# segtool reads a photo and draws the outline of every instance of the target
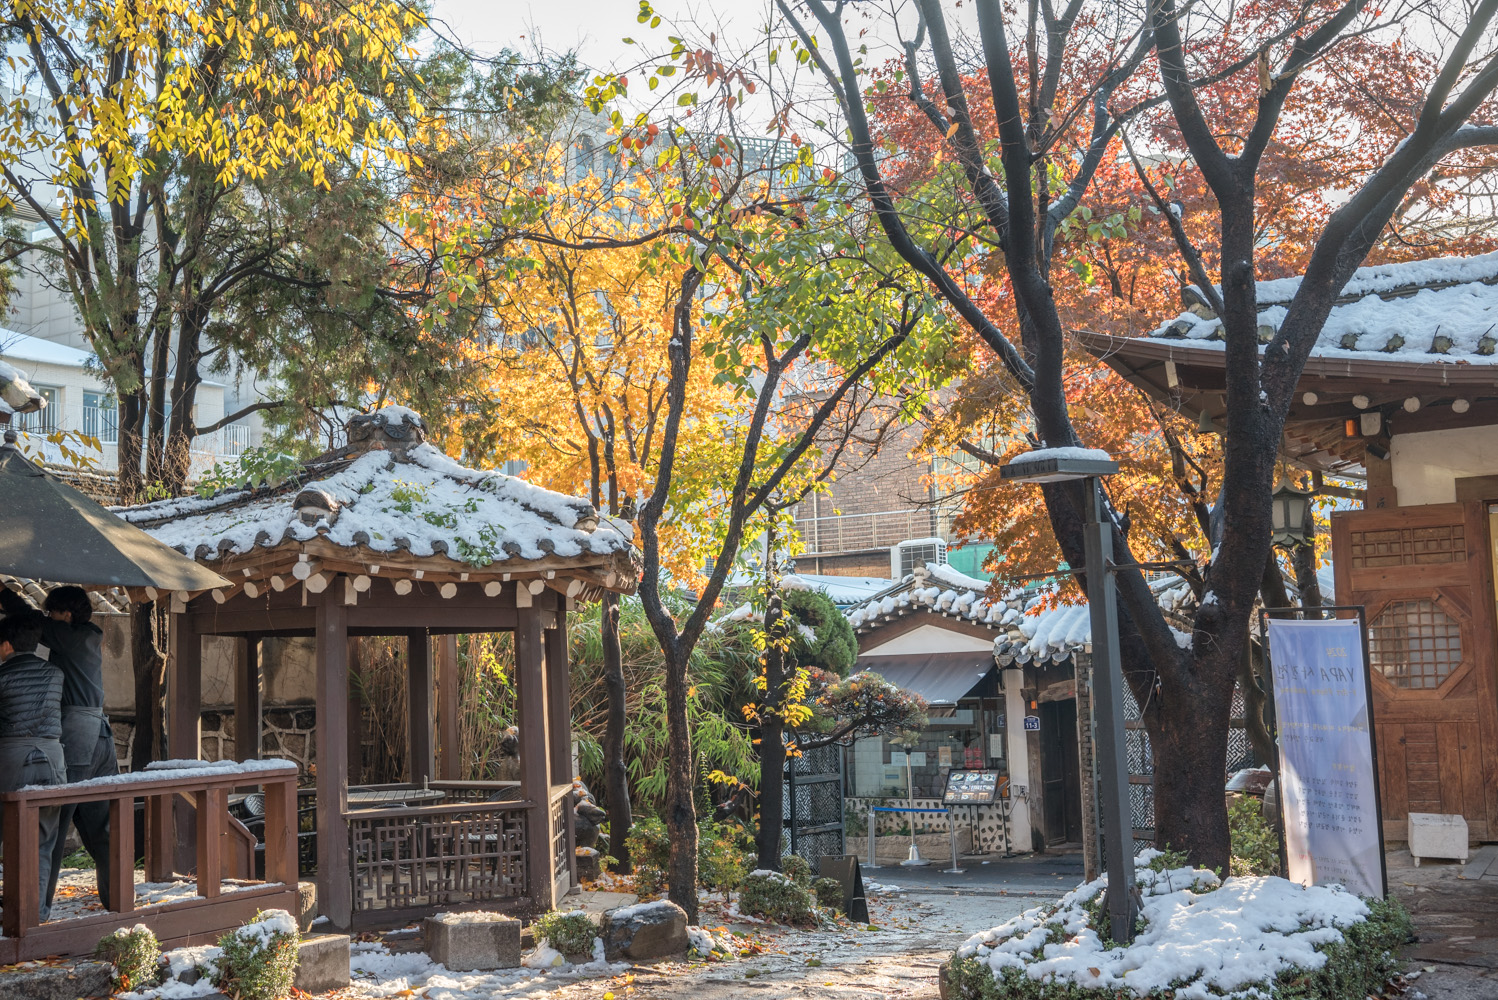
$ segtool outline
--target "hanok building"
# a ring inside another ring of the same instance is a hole
[[[917,807],[938,806],[948,772],[956,768],[1000,770],[1008,779],[1009,801],[995,807],[958,807],[959,820],[971,828],[975,852],[1024,851],[1088,844],[1092,775],[1091,644],[1089,608],[1085,605],[1048,606],[1045,592],[1017,589],[990,598],[985,581],[964,576],[948,566],[921,567],[890,589],[845,612],[859,640],[856,669],[875,672],[927,701],[930,719],[914,750],[920,757],[912,772]],[[900,749],[879,738],[859,740],[850,753],[849,780],[855,811],[874,799],[906,797],[906,770],[893,764]],[[1136,709],[1129,734],[1136,836],[1145,842],[1153,836],[1152,761]],[[1157,601],[1168,613],[1193,603],[1190,589],[1182,579],[1170,575],[1151,583]],[[1246,754],[1246,739],[1236,730],[1239,763]]]
[[[532,912],[549,909],[575,881],[566,617],[574,602],[634,589],[638,572],[627,526],[602,519],[589,504],[498,473],[465,468],[427,443],[419,416],[399,406],[350,420],[347,445],[312,460],[285,484],[228,491],[212,497],[173,499],[120,511],[127,520],[238,584],[234,592],[173,599],[167,722],[170,757],[198,758],[203,637],[230,636],[239,639],[236,754],[241,760],[259,757],[260,641],[277,636],[312,636],[316,643],[315,789],[308,789],[300,809],[316,846],[303,860],[302,875],[315,866],[319,911],[340,928],[478,904]],[[520,750],[520,781],[460,781],[457,762],[459,684],[455,649],[445,636],[496,631],[513,632]],[[409,782],[393,786],[349,787],[350,640],[363,635],[406,638]],[[190,841],[194,822],[178,815],[178,841]],[[180,856],[178,872],[193,864],[190,849]]]
[[[1309,357],[1295,394],[1282,441],[1283,458],[1320,474],[1365,480],[1361,508],[1332,514],[1332,548],[1338,604],[1366,606],[1374,719],[1386,837],[1402,840],[1408,812],[1461,814],[1475,840],[1498,840],[1498,688],[1494,572],[1498,538],[1498,257],[1497,253],[1360,268],[1340,295]],[[1208,429],[1224,427],[1224,360],[1221,321],[1188,291],[1189,311],[1140,339],[1081,333],[1084,345],[1129,380]],[[1283,319],[1299,278],[1260,282],[1257,292],[1261,340],[1268,341]]]

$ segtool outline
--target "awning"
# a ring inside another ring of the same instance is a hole
[[[992,653],[975,652],[946,652],[858,657],[854,670],[877,673],[890,683],[920,696],[931,706],[952,706],[968,694],[995,665]]]

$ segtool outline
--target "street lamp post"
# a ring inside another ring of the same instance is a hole
[[[1087,593],[1091,622],[1094,703],[1097,723],[1096,749],[1105,841],[1105,865],[1108,875],[1106,902],[1113,940],[1127,945],[1134,936],[1135,911],[1133,901],[1134,870],[1132,816],[1130,805],[1115,581],[1113,576],[1111,524],[1102,488],[1102,477],[1119,472],[1117,463],[1099,453],[1088,454],[1079,449],[1061,449],[1054,452],[1037,452],[1017,457],[1001,469],[1002,480],[1037,483],[1083,480],[1088,502],[1084,530]]]

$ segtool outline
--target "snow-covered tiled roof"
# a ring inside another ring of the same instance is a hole
[[[0,359],[0,414],[7,418],[12,414],[18,412],[30,412],[41,409],[45,404],[45,400],[16,368]]]
[[[1018,590],[999,598],[987,597],[988,582],[961,573],[946,564],[921,567],[892,586],[843,612],[857,632],[864,631],[914,612],[927,611],[996,629],[1011,622],[1037,599]]]
[[[331,551],[362,562],[431,560],[427,566],[455,573],[512,572],[587,566],[612,589],[630,590],[636,577],[629,525],[603,520],[589,503],[495,472],[464,467],[426,442],[422,418],[404,407],[391,406],[349,421],[349,446],[316,458],[284,484],[229,490],[208,498],[185,497],[115,510],[118,514],[184,554],[211,565],[243,556],[314,551],[326,558]]]
[[[1498,364],[1498,256],[1497,252],[1473,257],[1453,257],[1361,267],[1354,273],[1333,307],[1313,349],[1312,356],[1393,360],[1429,363]],[[1222,346],[1222,324],[1196,290],[1188,287],[1185,291],[1191,309],[1151,332],[1148,337],[1189,341],[1204,346]],[[1276,332],[1301,281],[1299,276],[1260,282],[1256,288],[1260,342],[1267,342]]]
[[[1084,603],[1048,608],[1017,616],[994,642],[995,659],[1001,666],[1022,665],[1032,662],[1039,664],[1064,661],[1077,651],[1090,651],[1091,641],[1090,608]],[[1195,602],[1187,581],[1170,575],[1150,583],[1158,604],[1166,611],[1178,611]],[[1191,640],[1188,633],[1176,631],[1177,639],[1183,646]]]

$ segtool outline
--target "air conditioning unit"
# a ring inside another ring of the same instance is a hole
[[[920,539],[905,540],[890,548],[892,579],[898,580],[912,573],[915,568],[923,564],[929,566],[947,564],[947,542],[940,538],[933,537]]]

